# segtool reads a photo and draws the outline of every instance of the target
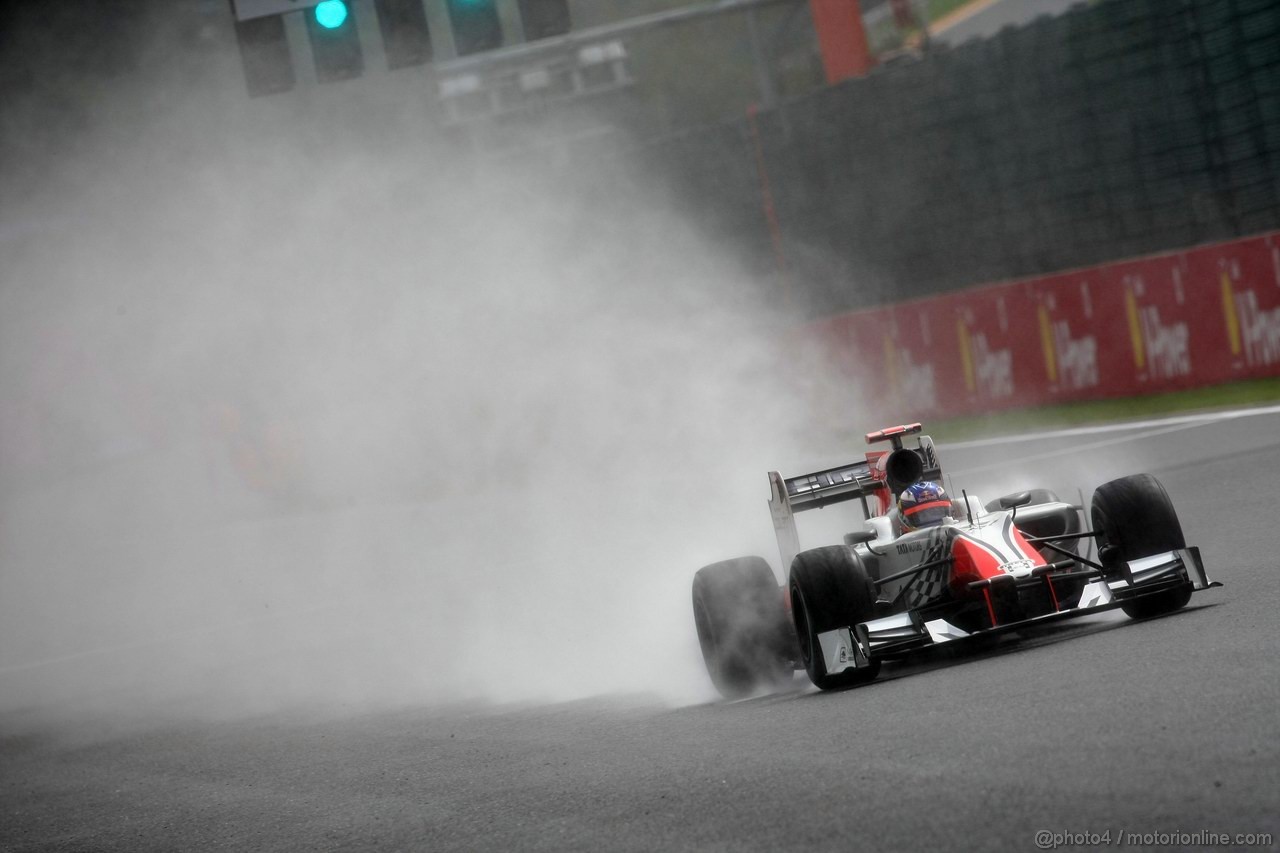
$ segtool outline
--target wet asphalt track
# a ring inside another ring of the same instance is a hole
[[[361,849],[468,850],[846,850],[989,849],[1034,850],[1037,830],[1074,833],[1199,831],[1280,834],[1280,680],[1277,675],[1280,586],[1280,413],[1216,423],[1168,424],[1005,445],[942,448],[955,479],[992,488],[1050,484],[1064,492],[1124,473],[1150,469],[1164,481],[1180,510],[1189,542],[1201,546],[1212,575],[1227,587],[1196,595],[1186,611],[1142,624],[1110,612],[959,659],[942,658],[891,669],[869,687],[829,695],[808,690],[734,703],[670,709],[639,700],[603,700],[526,710],[408,710],[337,721],[270,718],[250,722],[177,726],[92,740],[69,739],[65,731],[0,719],[0,850]],[[1040,469],[1034,483],[1005,472]]]

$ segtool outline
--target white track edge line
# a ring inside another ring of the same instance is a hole
[[[1270,415],[1280,413],[1280,405],[1206,412],[1137,421],[1129,421],[1102,425],[1025,433],[1002,437],[956,442],[939,442],[937,447],[949,449],[971,448],[1066,437],[1145,429],[1159,427]]]

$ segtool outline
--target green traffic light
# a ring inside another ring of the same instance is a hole
[[[346,20],[348,16],[347,6],[343,0],[324,0],[315,6],[314,10],[316,22],[322,27],[328,29],[335,29],[341,26]]]

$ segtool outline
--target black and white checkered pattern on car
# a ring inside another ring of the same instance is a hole
[[[914,608],[922,606],[937,599],[945,591],[950,566],[944,563],[935,566],[922,572],[902,590],[902,598],[909,607]]]
[[[897,601],[911,608],[920,607],[937,599],[945,591],[951,568],[950,562],[939,562],[939,564],[916,575],[903,587],[897,597]],[[948,534],[948,528],[939,528],[930,536],[928,545],[918,565],[941,560],[949,554],[952,536]]]

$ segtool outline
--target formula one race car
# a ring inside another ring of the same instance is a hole
[[[1063,502],[1045,488],[1011,494],[985,505],[965,493],[935,525],[915,527],[901,519],[895,497],[916,483],[943,483],[932,438],[919,434],[915,447],[903,447],[904,437],[921,433],[918,422],[867,434],[868,444],[888,442],[892,449],[868,451],[863,461],[786,479],[770,471],[770,507],[788,583],[780,589],[766,560],[744,557],[705,566],[693,581],[693,608],[698,638],[710,677],[723,696],[737,697],[790,680],[795,669],[803,667],[814,684],[823,689],[847,687],[875,679],[883,663],[921,650],[1022,629],[1057,620],[1118,608],[1134,619],[1148,618],[1183,608],[1193,592],[1221,585],[1208,579],[1197,548],[1186,546],[1178,517],[1163,486],[1149,473],[1125,477],[1099,485],[1090,504],[1092,529],[1083,530],[1083,507]],[[845,535],[844,544],[805,550],[800,548],[794,513],[852,500],[861,501],[864,529]],[[1081,553],[1080,542],[1097,541],[1097,559]]]

